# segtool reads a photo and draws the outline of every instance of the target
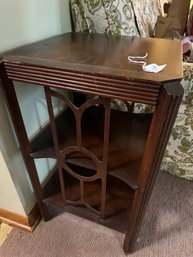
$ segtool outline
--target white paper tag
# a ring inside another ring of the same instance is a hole
[[[142,67],[145,72],[148,72],[157,73],[163,70],[167,65],[167,64],[162,65],[158,65],[154,63],[152,64],[147,65],[143,65],[143,67]]]
[[[133,63],[140,64],[142,65],[142,69],[146,72],[157,73],[163,70],[167,65],[167,64],[162,65],[158,65],[154,63],[152,64],[148,64],[147,66],[147,62],[144,60],[147,58],[148,54],[147,52],[144,56],[128,56],[128,60]]]

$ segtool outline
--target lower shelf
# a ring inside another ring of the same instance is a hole
[[[108,175],[106,203],[105,220],[102,219],[89,209],[85,207],[81,206],[76,206],[65,204],[62,198],[59,188],[59,181],[56,174],[50,180],[46,187],[44,189],[44,198],[43,202],[49,207],[54,208],[55,215],[56,215],[64,211],[67,211],[71,213],[90,220],[121,232],[126,233],[128,228],[128,224],[129,212],[131,205],[133,197],[134,191],[123,182],[116,178],[109,176]],[[86,197],[88,202],[92,202],[92,206],[96,208],[100,208],[100,184],[98,180],[94,182],[87,182],[86,189]],[[67,175],[66,177],[65,175],[66,185],[68,184],[68,189],[67,189],[70,200],[74,200],[79,198],[79,187],[78,183],[74,183],[74,180]],[[49,189],[52,188],[52,190]]]

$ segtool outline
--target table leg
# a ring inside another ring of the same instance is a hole
[[[135,192],[134,199],[129,217],[129,221],[128,232],[126,235],[124,243],[124,250],[126,253],[130,253],[134,251],[134,245],[136,241],[138,234],[141,222],[144,215],[145,211],[156,177],[160,167],[161,163],[169,138],[176,117],[181,101],[183,94],[183,90],[179,82],[173,83],[168,83],[164,85],[161,91],[157,106],[154,113],[148,137],[145,148],[143,159],[141,166],[139,178],[139,189]]]

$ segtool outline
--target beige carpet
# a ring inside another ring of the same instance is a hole
[[[69,214],[65,213],[57,217],[46,223],[42,221],[33,233],[25,232],[18,229],[14,228],[0,248],[0,256],[3,257],[91,257],[124,257],[125,255],[122,249],[124,235],[117,232]],[[150,200],[142,228],[141,229],[135,253],[130,256],[134,257],[193,257],[193,182],[187,181],[162,172],[160,172]]]

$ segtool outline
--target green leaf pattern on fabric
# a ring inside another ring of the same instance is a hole
[[[158,1],[152,0],[131,0],[133,7],[137,22],[141,38],[142,37],[147,37],[152,36],[153,32],[155,28],[155,25],[157,21],[157,16],[160,15],[158,4]]]
[[[101,0],[84,0],[85,4],[87,4],[87,7],[89,11],[91,14],[95,14],[95,12],[101,8]]]
[[[193,180],[193,103],[192,99],[193,85],[193,64],[188,64],[188,65],[184,63],[183,66],[184,70],[184,74],[183,79],[181,83],[184,89],[184,94],[182,102],[180,106],[178,114],[174,125],[172,131],[162,164],[162,169],[163,169],[175,175],[191,180]]]
[[[104,33],[115,35],[145,36],[150,36],[154,29],[157,18],[158,10],[157,5],[154,0],[145,0],[143,9],[140,8],[141,4],[141,0],[76,0],[70,0],[75,31],[82,31]],[[151,15],[144,16],[144,14],[148,14],[149,11],[151,11]],[[136,18],[138,23],[138,28],[136,25]]]

